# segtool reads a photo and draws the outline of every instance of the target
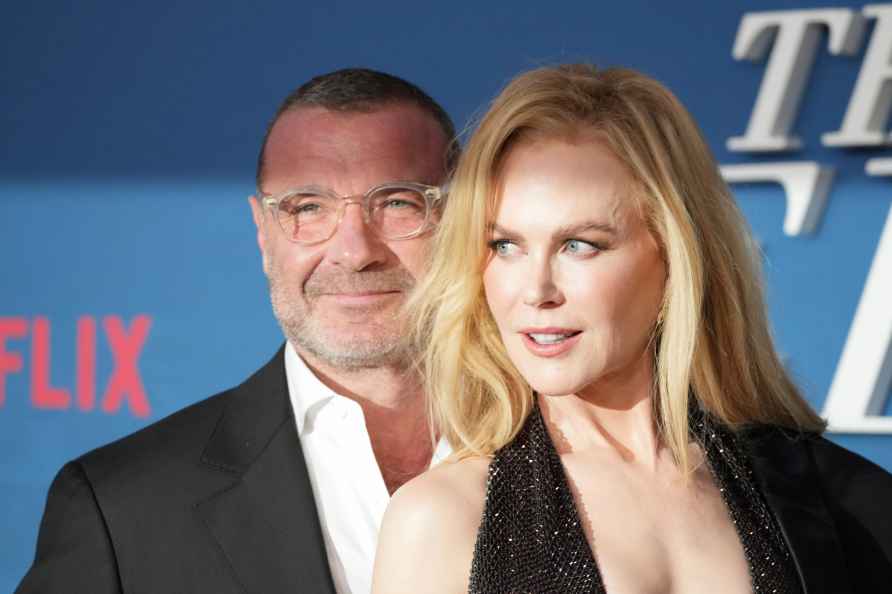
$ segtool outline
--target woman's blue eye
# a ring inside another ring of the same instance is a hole
[[[502,239],[503,240],[494,240],[490,242],[490,248],[497,254],[501,256],[507,256],[513,254],[516,250],[517,246],[510,241]]]
[[[594,244],[585,241],[574,239],[570,239],[565,244],[565,248],[567,252],[574,254],[591,254],[596,253],[601,250]]]

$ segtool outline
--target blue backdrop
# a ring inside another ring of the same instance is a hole
[[[0,591],[11,591],[31,560],[47,487],[63,462],[240,381],[272,355],[282,338],[271,314],[246,197],[252,192],[256,152],[268,119],[285,93],[317,73],[355,64],[385,70],[416,82],[443,103],[460,127],[470,120],[514,73],[543,64],[570,60],[634,67],[665,81],[695,115],[722,164],[814,159],[838,168],[822,220],[813,235],[793,237],[783,234],[784,193],[777,185],[735,185],[734,190],[766,254],[769,304],[778,344],[812,404],[821,408],[830,385],[890,206],[890,179],[865,175],[865,159],[891,156],[882,149],[841,150],[822,146],[820,134],[839,129],[871,31],[854,57],[830,55],[824,34],[794,127],[804,148],[782,156],[727,151],[726,140],[745,132],[766,63],[735,61],[730,53],[742,16],[749,11],[862,5],[844,2],[761,0],[675,3],[639,0],[605,3],[575,1],[492,3],[229,2],[135,3],[90,0],[17,3],[3,8],[0,29],[4,81],[0,93],[0,266],[4,272],[0,303],[0,480]],[[834,435],[834,439],[892,470],[892,436]]]

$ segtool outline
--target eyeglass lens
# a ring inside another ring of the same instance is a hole
[[[387,239],[396,239],[408,236],[420,230],[427,220],[427,203],[424,196],[420,191],[411,188],[393,187],[380,189],[370,194],[365,205],[368,215],[367,221],[381,237]],[[326,239],[332,235],[338,222],[338,217],[342,199],[326,195],[302,192],[284,196],[279,202],[277,213],[278,221],[286,235],[295,241],[306,242],[320,241]]]

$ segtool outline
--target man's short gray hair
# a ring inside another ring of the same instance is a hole
[[[257,161],[256,178],[257,188],[261,186],[265,157],[266,145],[271,131],[277,121],[284,113],[303,107],[317,106],[333,111],[352,112],[370,112],[389,104],[400,103],[414,104],[433,117],[443,131],[448,143],[445,167],[447,172],[453,169],[459,154],[454,125],[450,117],[440,105],[419,87],[401,78],[382,72],[361,68],[348,68],[316,76],[293,91],[282,102],[266,129]]]

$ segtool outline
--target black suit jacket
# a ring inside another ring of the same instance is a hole
[[[280,592],[334,594],[315,504],[290,404],[284,368],[284,348],[269,363],[241,385],[189,407],[126,438],[89,453],[61,468],[50,489],[39,534],[35,561],[15,593],[19,594],[206,593],[221,594],[271,594]]]
[[[892,475],[865,459],[816,435],[792,435],[775,427],[763,426],[744,432],[756,479],[779,524],[793,555],[806,594],[892,594]]]
[[[63,467],[50,489],[33,565],[16,594],[207,593],[219,594],[334,593],[315,506],[287,391],[282,350],[243,385],[191,406],[127,438],[94,451]],[[792,436],[772,427],[759,427],[745,433],[756,478],[789,544],[807,594],[875,594],[892,592],[892,476],[866,460],[817,436]]]

